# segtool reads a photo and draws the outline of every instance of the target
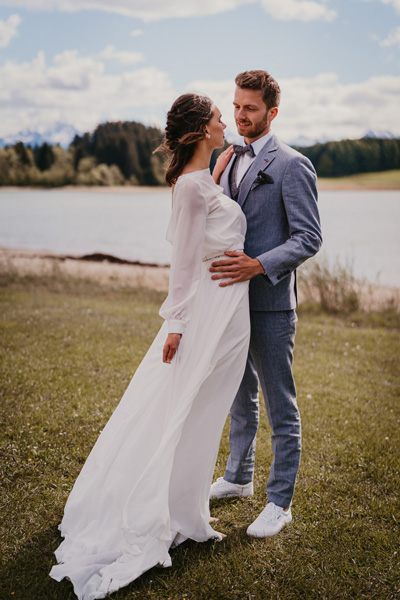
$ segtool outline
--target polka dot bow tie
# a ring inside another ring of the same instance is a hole
[[[245,155],[243,154],[249,153],[250,158],[254,158],[256,156],[254,152],[253,148],[251,144],[243,146],[241,145],[234,145],[233,147],[235,155],[239,157]]]

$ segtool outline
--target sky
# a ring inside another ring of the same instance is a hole
[[[369,130],[400,135],[400,0],[0,0],[0,139],[27,130],[44,133],[58,128],[60,137],[68,135],[68,126],[80,132],[93,131],[97,124],[108,121],[132,120],[164,127],[167,110],[178,95],[191,91],[208,94],[221,110],[231,140],[236,131],[232,105],[235,75],[244,70],[265,69],[279,81],[282,93],[281,105],[273,128],[282,140],[292,143],[302,138],[313,140],[360,138]]]

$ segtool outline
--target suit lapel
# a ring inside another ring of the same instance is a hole
[[[253,182],[256,177],[259,170],[266,171],[275,158],[276,156],[276,152],[279,146],[277,139],[273,134],[258,154],[256,158],[251,165],[241,184],[238,199],[238,204],[242,207],[246,200],[250,191]]]

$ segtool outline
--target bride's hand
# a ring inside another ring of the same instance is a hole
[[[170,364],[178,348],[182,336],[181,334],[169,333],[164,346],[163,353],[163,362]]]
[[[234,152],[233,148],[233,144],[220,154],[217,160],[213,171],[212,176],[217,184],[219,184],[220,178],[223,172],[227,166]]]

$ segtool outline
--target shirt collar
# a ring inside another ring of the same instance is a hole
[[[266,143],[269,140],[273,133],[272,130],[265,135],[259,138],[254,142],[250,143],[253,148],[255,155],[257,156],[260,151]]]

